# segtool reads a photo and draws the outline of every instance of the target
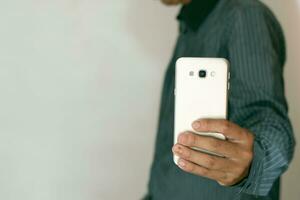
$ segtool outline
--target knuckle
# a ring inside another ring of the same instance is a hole
[[[242,136],[243,140],[243,144],[248,147],[251,148],[253,147],[255,138],[255,135],[250,132],[246,129],[245,130],[244,128],[240,130],[240,135]]]
[[[249,141],[251,145],[253,145],[255,138],[254,134],[249,133],[247,134],[248,138],[248,142]]]
[[[239,176],[243,174],[244,174],[245,170],[245,168],[241,167],[239,167],[235,169],[235,173],[239,175]]]
[[[252,161],[253,157],[253,152],[251,151],[244,151],[243,154],[244,159],[248,161]]]
[[[232,177],[227,177],[226,184],[227,185],[231,185],[235,184],[236,180],[236,178]]]
[[[240,134],[242,138],[244,138],[248,139],[247,136],[247,130],[243,128],[242,127],[239,131]]]
[[[254,141],[254,134],[253,134],[250,132],[248,132],[250,131],[244,128],[243,127],[241,133],[242,131],[242,133],[248,141]]]
[[[224,132],[225,132],[231,128],[231,125],[229,121],[225,120],[222,121],[222,127],[224,128],[222,128]]]
[[[228,186],[233,185],[235,179],[231,176],[227,176],[229,175],[225,173],[224,175],[220,177],[218,181],[219,183],[220,184],[224,186]]]
[[[236,180],[235,176],[231,175],[230,176],[226,174],[222,177],[222,182],[225,186],[229,186],[235,184]]]

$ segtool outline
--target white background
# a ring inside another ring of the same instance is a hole
[[[153,151],[157,123],[159,102],[164,71],[170,57],[177,33],[177,25],[174,19],[178,8],[168,8],[163,6],[156,0],[128,0],[124,1],[110,0],[45,0],[41,1],[33,0],[20,1],[16,0],[1,0],[0,5],[0,199],[11,200],[95,200],[138,199],[145,193]],[[300,46],[298,37],[300,33],[300,1],[268,0],[271,6],[282,23],[286,33],[288,45],[288,62],[285,72],[287,95],[290,105],[290,115],[293,121],[296,136],[299,136],[300,103],[300,57],[298,53]],[[283,182],[283,199],[296,200],[300,195],[298,184],[300,163],[299,149],[293,163]]]

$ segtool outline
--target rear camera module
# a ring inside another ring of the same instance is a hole
[[[200,70],[199,73],[199,77],[201,78],[205,78],[207,73],[206,72],[205,70]]]

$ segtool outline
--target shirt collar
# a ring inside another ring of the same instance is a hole
[[[208,15],[219,1],[220,0],[192,0],[192,2],[182,7],[180,12],[178,16],[177,15],[177,19],[186,22],[186,23],[192,30],[196,31]]]

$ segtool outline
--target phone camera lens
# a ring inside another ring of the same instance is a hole
[[[205,78],[206,76],[206,71],[204,70],[200,70],[199,73],[199,77],[201,78]]]

